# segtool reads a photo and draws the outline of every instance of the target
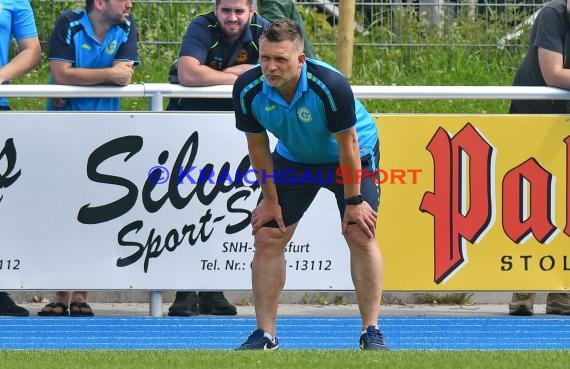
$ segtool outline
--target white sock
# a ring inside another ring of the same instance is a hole
[[[361,332],[361,334],[365,334],[366,332],[366,330],[365,330]],[[374,326],[375,328],[375,329],[379,330],[378,326]]]
[[[275,343],[275,341],[273,337],[273,336],[266,332],[264,332],[264,336],[270,339],[271,341],[271,342]]]

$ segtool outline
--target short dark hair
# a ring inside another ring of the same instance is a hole
[[[288,19],[279,19],[274,22],[266,29],[265,29],[260,38],[272,42],[280,42],[285,41],[298,42],[302,45],[304,42],[303,36],[301,30],[300,25],[292,20]]]
[[[250,7],[253,6],[253,0],[247,0],[248,7],[249,5]],[[215,3],[216,8],[219,4],[220,0],[216,0]]]

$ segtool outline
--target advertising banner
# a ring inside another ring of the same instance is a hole
[[[251,262],[255,248],[250,226],[251,214],[260,194],[260,187],[250,166],[245,136],[235,128],[233,114],[162,113],[65,113],[2,113],[0,124],[0,289],[225,289],[251,289]],[[349,290],[353,288],[350,278],[348,249],[341,234],[340,221],[334,195],[322,191],[302,221],[293,239],[285,247],[288,278],[286,288],[290,290]]]
[[[244,135],[235,129],[233,114],[211,113],[41,113],[3,113],[0,122],[0,289],[140,289],[149,290],[180,289],[249,290],[251,286],[251,263],[255,250],[249,222],[261,190],[249,163]],[[566,290],[570,284],[569,161],[570,128],[567,116],[458,115],[380,115],[376,117],[381,139],[381,195],[377,240],[385,261],[384,289],[395,291],[461,291]],[[340,220],[333,195],[323,189],[300,223],[294,238],[285,248],[288,290],[352,290],[349,252],[340,231]]]
[[[570,127],[567,116],[494,116],[440,115],[388,116],[377,118],[381,136],[381,208],[379,215],[378,242],[385,258],[385,290],[567,290],[570,284],[569,162]]]

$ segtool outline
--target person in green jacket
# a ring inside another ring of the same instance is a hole
[[[271,22],[281,19],[291,19],[300,25],[304,41],[304,52],[308,58],[318,59],[318,55],[308,37],[305,23],[295,5],[295,0],[256,0],[256,10],[262,17]]]

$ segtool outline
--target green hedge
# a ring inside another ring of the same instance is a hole
[[[513,45],[502,49],[496,46],[505,33],[505,24],[517,24],[531,11],[522,12],[516,8],[506,8],[499,13],[475,18],[463,8],[440,27],[425,22],[418,15],[415,7],[382,7],[382,13],[375,14],[377,21],[371,24],[357,12],[357,22],[365,27],[364,32],[355,33],[355,48],[351,83],[362,85],[509,85],[525,50],[528,37],[528,31]],[[193,3],[145,2],[134,2],[133,13],[139,28],[139,48],[142,64],[136,71],[134,82],[166,82],[170,62],[176,57],[181,39],[188,23],[194,16],[210,9],[211,5]],[[508,101],[467,100],[463,101],[409,101],[376,100],[364,102],[372,112],[458,113],[503,113],[507,111]],[[48,39],[58,15],[64,10],[82,8],[84,2],[47,0],[31,0],[35,10],[38,29],[44,52],[44,61],[37,70],[20,79],[15,83],[48,83],[49,66],[45,58]],[[321,59],[334,65],[336,58],[336,29],[324,15],[307,6],[300,6],[301,13],[309,26],[309,35],[314,41]],[[13,109],[43,110],[45,105],[43,99],[12,99]],[[147,102],[140,99],[123,99],[123,110],[148,110]]]

